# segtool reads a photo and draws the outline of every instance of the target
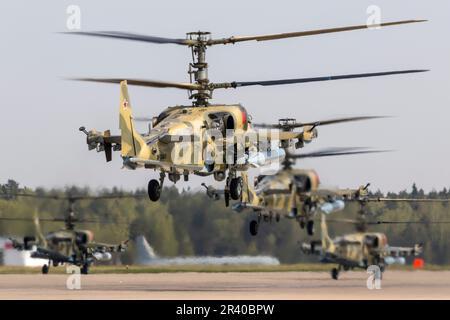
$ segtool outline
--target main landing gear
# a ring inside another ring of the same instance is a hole
[[[161,172],[159,181],[155,179],[150,180],[148,184],[148,195],[150,200],[155,202],[159,200],[161,198],[160,197],[165,176],[165,174]]]
[[[41,270],[42,274],[48,274],[49,270],[49,265],[45,264],[43,265]]]
[[[274,213],[269,213],[268,215],[264,215],[260,213],[258,213],[258,217],[257,220],[254,220],[250,221],[249,228],[250,233],[252,236],[256,236],[258,234],[259,226],[261,222],[261,221],[270,223],[272,222],[273,214]],[[280,221],[280,215],[279,213],[275,213],[275,221],[278,222]]]
[[[81,270],[80,269],[81,274],[87,275],[89,272],[89,265],[86,263],[82,265]]]
[[[337,268],[333,268],[331,271],[331,275],[332,279],[337,280],[338,280],[339,274],[339,269]]]
[[[242,192],[243,186],[243,181],[242,177],[236,177],[236,172],[230,172],[226,180],[225,193],[224,191],[225,204],[227,208],[229,205],[230,198],[233,200],[237,200],[241,199]]]
[[[255,220],[252,220],[249,225],[250,233],[252,236],[256,236],[258,232],[259,224],[259,222]]]
[[[300,221],[299,219],[299,224],[301,229],[304,229],[306,227],[307,234],[310,236],[313,236],[314,234],[314,222],[313,220],[309,220],[305,222],[302,218]]]

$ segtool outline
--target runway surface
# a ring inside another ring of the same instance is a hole
[[[0,275],[0,299],[450,299],[450,271],[387,271],[383,277],[380,290],[369,290],[366,285],[367,277],[366,272],[352,272],[342,273],[339,280],[332,280],[329,274],[324,272],[269,272],[235,273],[163,273],[141,274],[96,274],[81,276],[81,290],[70,290],[65,286],[68,276],[60,274],[50,275]]]

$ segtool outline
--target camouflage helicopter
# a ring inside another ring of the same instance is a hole
[[[190,82],[172,82],[140,79],[108,78],[82,78],[77,80],[120,84],[121,95],[120,100],[120,135],[111,135],[110,129],[102,132],[80,128],[87,136],[88,149],[106,153],[106,162],[112,159],[112,150],[121,151],[124,167],[129,169],[146,168],[160,171],[159,180],[153,179],[148,182],[148,196],[153,202],[159,199],[166,175],[174,184],[183,176],[187,182],[190,174],[201,176],[213,176],[216,181],[225,181],[225,197],[238,200],[241,186],[237,172],[247,170],[255,157],[250,157],[249,152],[254,149],[258,152],[258,144],[249,142],[245,139],[239,139],[247,133],[253,133],[250,116],[245,108],[239,104],[226,105],[209,103],[215,89],[237,88],[256,85],[267,86],[358,78],[422,72],[428,70],[408,70],[289,79],[258,81],[213,83],[208,79],[208,64],[206,60],[206,49],[213,46],[231,44],[247,41],[264,41],[347,31],[370,28],[369,24],[345,27],[255,36],[235,36],[219,39],[212,39],[210,33],[201,31],[188,33],[185,39],[176,39],[121,32],[68,32],[71,34],[163,44],[173,44],[190,47],[193,60],[189,67]],[[135,128],[135,119],[132,115],[127,85],[133,85],[158,88],[173,88],[187,90],[193,102],[189,105],[169,107],[157,116],[152,118],[149,133],[138,133]],[[406,20],[379,24],[380,27],[421,22],[426,20]],[[260,156],[271,161],[276,161],[266,152]],[[302,145],[302,137],[298,136],[298,146]]]
[[[449,202],[450,199],[424,199],[376,197],[368,192],[369,183],[356,189],[330,189],[320,188],[320,182],[319,177],[315,170],[309,169],[299,169],[293,168],[294,162],[299,159],[385,152],[389,150],[373,150],[361,148],[331,148],[303,154],[294,154],[289,152],[290,141],[286,140],[281,142],[284,158],[281,169],[274,174],[266,175],[260,175],[256,177],[252,187],[249,182],[247,172],[242,173],[243,188],[240,200],[233,204],[232,209],[240,213],[246,209],[250,209],[257,214],[257,220],[252,220],[249,227],[251,235],[257,235],[260,221],[269,222],[274,218],[278,222],[281,216],[297,220],[302,230],[306,227],[307,235],[314,235],[314,216],[319,211],[327,214],[343,210],[347,203],[356,202],[360,207],[358,211],[362,230],[365,226],[365,219],[369,214],[367,204],[375,202]],[[208,196],[216,200],[220,199],[222,191],[204,185]]]
[[[386,266],[393,264],[405,264],[405,257],[410,256],[416,256],[422,253],[422,244],[416,244],[412,247],[400,247],[390,246],[387,241],[387,237],[384,233],[376,232],[359,231],[354,233],[336,237],[332,239],[329,235],[325,216],[322,212],[321,219],[321,241],[302,242],[301,249],[305,254],[315,254],[320,256],[320,262],[325,263],[337,264],[339,266],[331,269],[331,275],[333,279],[337,280],[342,269],[345,271],[356,268],[361,268],[366,269],[371,265],[375,265],[379,267],[381,272],[384,272]],[[370,222],[366,221],[365,225],[375,224],[412,223],[422,223],[420,222],[376,221]],[[330,220],[336,222],[347,222],[354,223],[361,227],[361,221],[343,220]]]
[[[129,197],[140,197],[133,195],[74,196],[42,195],[27,193],[18,193],[13,196],[26,197],[45,198],[59,200],[64,200],[69,202],[69,206],[65,217],[61,218],[39,218],[35,212],[34,218],[0,217],[0,221],[20,221],[33,222],[35,226],[37,237],[33,236],[25,236],[22,241],[11,239],[14,248],[18,250],[30,250],[32,258],[48,259],[48,264],[42,265],[42,273],[47,274],[51,265],[55,267],[61,264],[69,264],[81,267],[81,274],[88,274],[90,265],[97,261],[108,261],[112,259],[111,253],[117,252],[118,253],[125,251],[127,247],[128,239],[118,244],[111,244],[94,242],[94,235],[92,231],[86,230],[76,229],[75,223],[121,223],[116,221],[105,221],[86,219],[80,219],[75,216],[74,205],[76,201],[88,199],[92,200],[103,199],[111,199]],[[43,234],[40,225],[41,222],[64,222],[64,227],[59,230],[50,232]]]
[[[345,207],[345,202],[340,198],[336,196],[336,191],[319,188],[320,180],[315,170],[309,169],[297,169],[292,167],[296,159],[375,153],[386,152],[382,150],[374,150],[355,147],[351,148],[330,148],[302,154],[293,154],[286,152],[285,158],[282,164],[282,168],[273,175],[260,175],[256,177],[253,188],[249,183],[247,173],[242,173],[243,181],[243,188],[241,200],[233,205],[233,210],[240,212],[248,208],[257,213],[259,219],[250,221],[250,235],[257,235],[260,221],[271,221],[274,216],[278,223],[281,216],[297,220],[302,230],[306,227],[307,235],[314,235],[314,216],[317,210],[328,213],[339,211]]]

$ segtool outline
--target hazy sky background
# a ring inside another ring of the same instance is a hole
[[[109,129],[118,134],[118,86],[64,81],[63,77],[134,77],[175,81],[187,81],[186,69],[190,59],[190,51],[185,47],[62,35],[56,32],[66,31],[67,5],[74,4],[81,6],[81,31],[104,30],[128,31],[170,37],[183,37],[187,31],[208,30],[216,37],[298,31],[366,23],[368,5],[375,4],[381,6],[382,22],[410,19],[428,19],[430,22],[384,28],[380,30],[366,30],[258,43],[254,42],[208,48],[209,76],[212,81],[248,81],[420,68],[431,69],[429,73],[271,87],[254,87],[214,92],[214,103],[243,103],[256,122],[275,122],[280,117],[294,117],[301,121],[317,120],[337,116],[360,115],[390,115],[394,118],[319,128],[319,138],[304,151],[333,146],[359,146],[398,150],[389,154],[354,156],[303,161],[300,165],[317,170],[324,184],[350,188],[370,181],[375,189],[398,191],[410,187],[414,181],[426,190],[450,186],[450,129],[448,123],[450,112],[450,43],[447,36],[450,26],[450,2],[446,1],[332,1],[153,1],[16,1],[0,2],[1,67],[2,107],[3,114],[1,126],[2,156],[0,170],[0,181],[12,178],[27,186],[61,186],[73,184],[101,187],[117,186],[126,188],[145,187],[149,179],[158,175],[152,171],[140,170],[136,171],[122,170],[119,154],[114,152],[114,161],[106,165],[103,154],[87,151],[85,136],[77,131],[80,125],[101,130]],[[152,117],[170,105],[188,103],[186,92],[173,89],[166,90],[132,87],[130,93],[135,115]]]

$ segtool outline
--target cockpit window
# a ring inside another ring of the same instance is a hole
[[[311,190],[311,183],[310,179],[307,175],[301,174],[303,175],[295,175],[294,178],[295,184],[298,191],[303,192],[307,192]]]

